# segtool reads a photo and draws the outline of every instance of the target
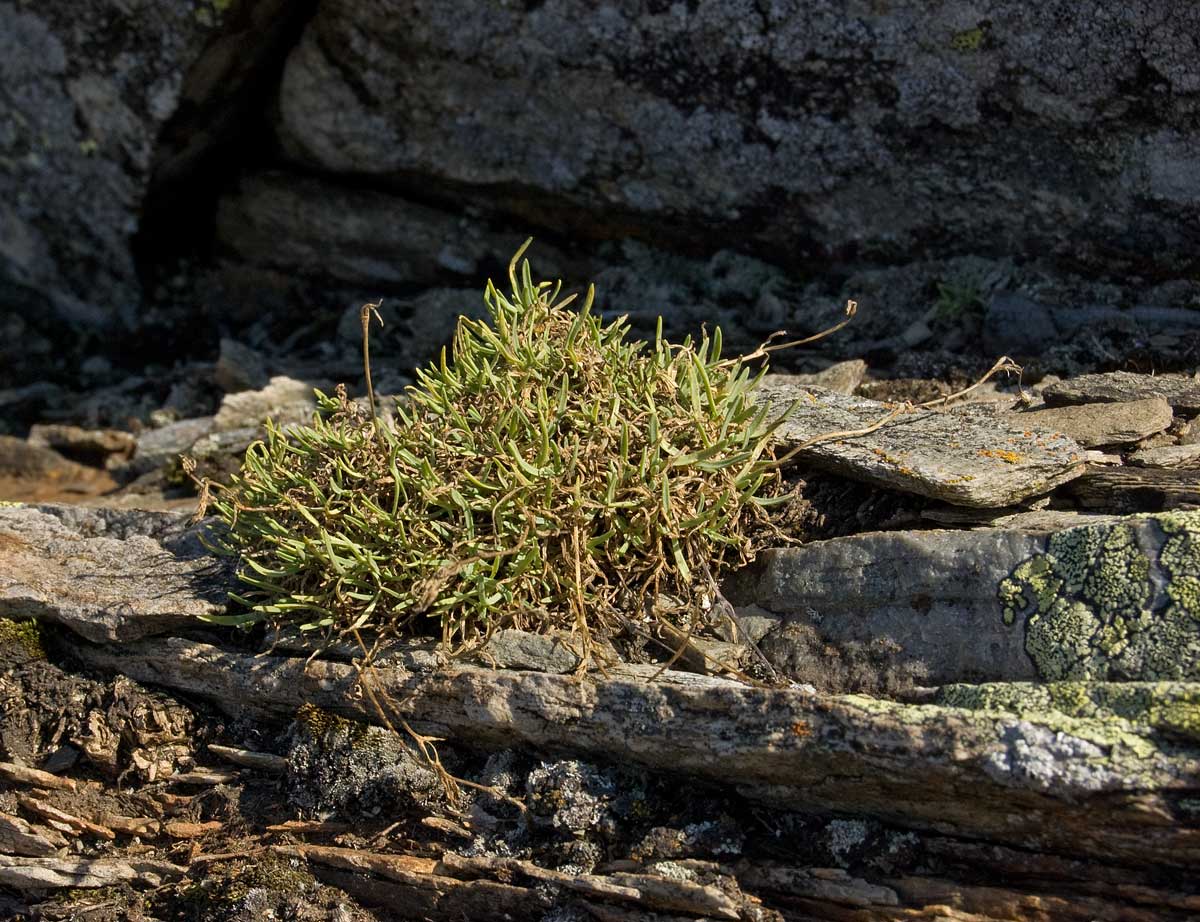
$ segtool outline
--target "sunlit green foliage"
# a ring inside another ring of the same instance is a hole
[[[221,548],[240,555],[247,613],[224,619],[239,624],[265,619],[343,634],[361,628],[406,634],[439,632],[449,647],[475,642],[497,627],[574,630],[584,637],[616,628],[618,612],[642,611],[644,603],[666,593],[695,606],[711,588],[712,574],[752,558],[765,507],[780,500],[767,414],[749,399],[757,380],[740,360],[720,360],[721,333],[671,346],[659,332],[652,344],[627,342],[625,317],[605,325],[591,310],[591,291],[581,311],[569,310],[550,283],[534,283],[519,251],[510,267],[508,296],[489,283],[485,295],[489,321],[460,318],[449,356],[423,370],[396,407],[394,422],[378,420],[339,390],[334,398],[318,394],[321,408],[310,427],[268,428],[267,438],[248,449],[242,471],[212,502],[230,528]]]

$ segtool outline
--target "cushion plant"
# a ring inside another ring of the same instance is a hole
[[[438,633],[451,650],[475,644],[499,627],[570,631],[585,644],[594,632],[608,633],[655,598],[672,597],[682,602],[668,617],[686,627],[712,596],[714,574],[752,559],[768,506],[784,499],[771,443],[772,424],[750,398],[758,379],[741,359],[721,359],[721,331],[672,346],[663,337],[661,320],[653,343],[628,342],[624,316],[606,324],[592,312],[592,290],[576,312],[549,282],[533,282],[521,248],[509,266],[509,295],[489,283],[484,296],[488,320],[459,319],[449,355],[421,371],[387,420],[376,415],[374,393],[367,408],[349,399],[341,386],[332,397],[318,392],[319,408],[311,426],[267,427],[266,438],[248,448],[242,470],[211,501],[228,528],[215,540],[218,550],[239,555],[245,612],[223,620],[243,624],[264,620],[347,635],[368,628],[385,635]]]

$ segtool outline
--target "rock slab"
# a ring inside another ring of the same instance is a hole
[[[1157,397],[1164,398],[1176,410],[1188,415],[1200,413],[1200,380],[1181,374],[1146,375],[1129,372],[1111,372],[1085,375],[1056,383],[1043,390],[1043,398],[1050,407],[1099,402],[1118,402]]]
[[[28,506],[0,506],[0,617],[17,618],[33,617],[60,624],[93,642],[125,641],[192,626],[197,617],[219,615],[225,611],[228,590],[233,586],[233,562],[215,558],[200,543],[197,527],[189,526],[186,515],[52,505]]]
[[[1192,4],[1091,5],[1064,28],[1061,10],[1042,4],[942,5],[867,4],[853,9],[824,0],[754,4],[591,3],[586,0],[551,0],[534,4],[460,3],[391,6],[332,0],[321,3],[285,66],[278,99],[279,131],[286,153],[308,171],[369,177],[379,186],[418,184],[432,195],[462,190],[510,213],[593,237],[614,226],[626,235],[675,239],[725,233],[789,262],[872,255],[900,263],[914,252],[984,252],[997,238],[1011,241],[1014,254],[1070,253],[1082,264],[1110,268],[1114,255],[1136,253],[1152,263],[1191,259],[1197,182],[1191,154],[1198,139],[1191,100],[1198,88],[1191,37],[1200,31],[1200,14]],[[1105,124],[1105,144],[1096,145],[1089,125]],[[1144,67],[1156,76],[1149,88],[1139,79]]]
[[[795,679],[831,690],[888,690],[908,684],[941,685],[957,682],[1087,680],[1112,681],[1200,680],[1200,512],[1173,512],[1097,522],[1053,532],[1014,528],[865,534],[766,552],[757,587],[748,593],[760,609],[787,616],[785,625],[763,642],[764,653]]]
[[[871,433],[824,441],[802,450],[802,459],[844,476],[962,506],[993,508],[1007,506],[1045,493],[1083,473],[1084,459],[1081,446],[1060,433],[1015,425],[991,405],[966,404],[942,411],[910,409]],[[859,431],[876,423],[893,411],[895,406],[868,399],[849,397],[812,385],[801,384],[784,375],[767,375],[756,392],[758,401],[769,406],[772,420],[787,411],[794,401],[800,402],[774,433],[785,448],[831,433]]]
[[[1134,442],[1167,429],[1174,419],[1171,404],[1163,397],[1155,396],[1135,400],[1078,404],[1040,409],[1013,414],[1010,421],[1013,425],[1062,432],[1085,448]]]

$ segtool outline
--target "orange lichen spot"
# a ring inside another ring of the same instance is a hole
[[[994,450],[990,449],[980,449],[978,454],[982,456],[996,459],[1011,464],[1016,464],[1024,460],[1024,456],[1014,451],[999,449]]]
[[[811,725],[805,721],[797,720],[791,724],[792,733],[797,737],[803,739],[809,738],[813,735],[813,731]]]

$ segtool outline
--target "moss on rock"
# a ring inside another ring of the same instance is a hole
[[[0,649],[18,648],[26,659],[45,659],[46,655],[41,627],[38,621],[32,620],[15,621],[0,618]]]

